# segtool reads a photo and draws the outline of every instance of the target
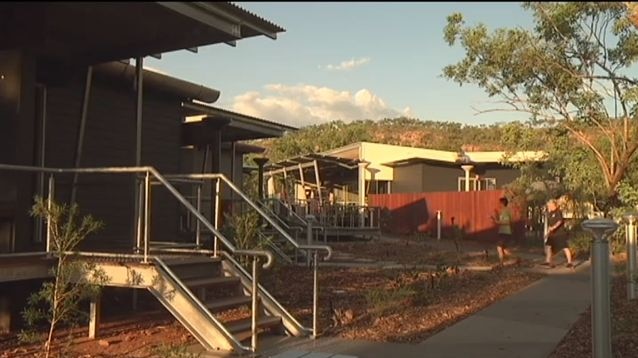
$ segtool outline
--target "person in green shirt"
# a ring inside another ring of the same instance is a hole
[[[492,220],[497,226],[497,251],[499,259],[501,265],[503,265],[505,256],[512,256],[509,248],[513,242],[512,227],[513,216],[508,204],[508,199],[504,197],[499,199],[499,208],[496,215],[492,216]]]

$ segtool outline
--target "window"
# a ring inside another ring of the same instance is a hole
[[[489,190],[493,190],[497,189],[496,184],[496,178],[475,178],[469,178],[470,184],[470,190],[473,191]],[[465,191],[465,177],[458,177],[458,191]]]

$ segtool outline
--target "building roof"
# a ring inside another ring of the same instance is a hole
[[[218,100],[220,94],[219,90],[190,82],[154,71],[145,69],[143,75],[143,79],[144,89],[148,88],[175,96],[187,101],[193,100],[197,100],[208,103],[212,103]],[[135,83],[135,67],[124,62],[116,61],[115,61],[94,66],[94,72],[96,77],[105,77],[112,81],[121,81],[131,85]]]
[[[513,153],[502,151],[490,151],[458,152],[412,147],[366,142],[358,142],[324,152],[329,155],[338,156],[342,153],[346,153],[350,154],[358,148],[364,145],[379,147],[383,147],[385,153],[394,153],[396,159],[381,163],[382,165],[393,167],[412,164],[418,162],[431,161],[449,163],[490,163],[513,162],[538,161],[543,161],[547,153],[540,151],[522,151]],[[358,158],[369,161],[374,158]]]
[[[297,170],[300,165],[305,165],[312,164],[315,160],[322,168],[333,167],[339,167],[349,169],[356,169],[361,161],[354,159],[346,159],[335,156],[311,153],[311,154],[302,155],[290,158],[274,163],[268,164],[264,166],[264,171],[273,174],[283,172],[284,167],[287,171]]]
[[[0,7],[0,50],[23,49],[36,55],[38,59],[63,67],[84,66],[135,57],[155,55],[166,52],[222,43],[234,45],[236,40],[263,35],[274,39],[283,28],[235,5],[227,2],[5,2],[1,2]]]
[[[545,156],[545,152],[535,152],[531,151],[514,153],[500,152],[466,152],[462,153],[439,151],[435,151],[443,153],[426,153],[430,155],[419,156],[400,159],[381,164],[390,167],[396,167],[426,162],[438,162],[454,164],[479,164],[498,163],[533,162],[542,161]],[[464,159],[463,155],[467,156]]]
[[[306,185],[316,185],[317,177],[315,170],[315,162],[319,173],[319,181],[324,185],[331,183],[339,183],[345,178],[355,178],[360,160],[340,158],[339,157],[319,154],[306,154],[287,159],[276,163],[268,164],[264,166],[264,172],[271,176],[285,173],[299,182],[303,181]]]
[[[221,127],[222,141],[229,141],[250,140],[266,138],[279,137],[288,131],[295,130],[297,128],[286,125],[242,114],[200,103],[184,102],[182,105],[184,115],[188,118],[184,125],[183,145],[187,145],[212,143],[214,131]]]

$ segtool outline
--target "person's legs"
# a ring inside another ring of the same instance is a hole
[[[552,265],[551,260],[552,262],[552,246],[548,245],[545,245],[545,261],[543,265],[552,267]]]
[[[499,259],[499,262],[502,264],[504,262],[505,250],[503,246],[500,245],[502,244],[497,244],[497,251]]]
[[[563,249],[563,251],[565,255],[567,262],[567,266],[569,267],[573,267],[571,251],[569,251],[571,250],[567,247]]]

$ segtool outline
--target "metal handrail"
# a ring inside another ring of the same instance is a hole
[[[150,166],[130,167],[106,167],[84,168],[59,168],[39,167],[4,164],[0,164],[0,170],[33,172],[57,174],[75,173],[96,174],[138,173],[149,173],[173,194],[173,196],[187,208],[207,229],[223,242],[226,247],[234,254],[253,256],[263,256],[267,258],[267,262],[263,265],[263,269],[271,266],[274,259],[271,252],[264,250],[239,250],[222,234],[212,226],[208,220],[191,205],[172,184],[154,168]],[[148,259],[147,247],[144,254]]]
[[[307,221],[293,210],[291,209],[293,208],[288,208],[290,214],[298,220],[305,226],[307,226]],[[267,198],[264,200],[269,201],[271,201],[276,202],[281,205],[286,205],[286,203],[282,200],[278,198]]]
[[[251,347],[245,346],[234,337],[219,320],[216,319],[212,314],[190,290],[181,281],[167,265],[163,261],[159,256],[150,256],[150,258],[158,264],[162,270],[164,270],[175,285],[184,291],[184,292],[195,305],[203,311],[207,318],[214,322],[227,338],[231,340],[241,349],[247,351],[251,351]],[[72,256],[77,256],[93,258],[112,258],[143,259],[145,255],[137,254],[120,254],[93,252],[68,251],[63,253]],[[215,251],[209,250],[168,249],[170,252],[181,253],[192,253],[213,255]],[[253,257],[262,256],[258,250],[238,250],[235,254],[242,255],[250,255],[254,253]],[[223,251],[223,255],[239,269],[245,272],[245,269],[231,256],[227,253]],[[268,259],[270,264],[272,263],[272,254],[270,255],[263,255]],[[252,280],[252,276],[248,275],[248,278]]]
[[[290,320],[304,331],[309,332],[313,330],[302,325],[289,311],[285,309],[277,299],[259,283],[258,288],[262,295],[266,297],[274,303],[276,307],[284,313],[287,317]],[[226,252],[222,252],[222,255],[236,267],[237,267],[238,271],[242,274],[248,279],[252,281],[252,277],[250,273],[242,266],[235,259],[235,258],[227,254]]]
[[[328,260],[332,255],[332,248],[326,245],[300,244],[295,239],[291,237],[289,233],[282,229],[270,215],[267,215],[261,207],[253,202],[250,198],[243,193],[238,187],[222,174],[212,173],[206,174],[184,174],[166,175],[166,179],[217,179],[216,186],[216,200],[218,203],[219,195],[220,180],[225,183],[241,198],[255,210],[290,243],[299,250],[308,250],[306,255],[309,259],[312,250],[313,264],[313,326],[312,330],[314,338],[317,336],[318,292],[318,273],[317,275],[318,266],[317,262],[318,258],[318,251],[326,251],[326,255],[324,256],[324,260]],[[257,284],[253,278],[253,287]],[[240,270],[242,269],[240,264]]]
[[[268,268],[273,264],[274,260],[272,253],[266,250],[239,250],[224,236],[196,209],[190,203],[175,187],[154,168],[150,166],[138,167],[75,168],[53,168],[0,164],[0,170],[51,173],[49,180],[49,206],[51,206],[54,189],[54,174],[72,173],[76,175],[82,173],[104,174],[125,173],[132,173],[145,174],[144,205],[144,220],[141,216],[141,201],[136,208],[136,214],[139,231],[142,221],[144,226],[144,250],[142,255],[103,254],[80,252],[70,253],[77,255],[99,257],[119,257],[142,258],[142,263],[148,263],[149,253],[149,242],[150,188],[151,176],[160,183],[180,202],[218,239],[235,255],[253,256],[253,287],[257,287],[257,269],[258,257],[262,256],[267,259],[262,268]],[[253,335],[252,347],[247,347],[238,342],[232,334],[220,323],[211,314],[195,296],[187,289],[181,283],[172,272],[158,257],[152,256],[159,266],[166,271],[171,280],[175,281],[178,287],[186,292],[190,299],[201,308],[224,333],[227,339],[231,340],[241,349],[255,351],[257,346],[256,323],[257,313],[256,306],[257,302],[256,289],[252,291],[252,331]],[[47,235],[46,252],[50,254],[50,228],[47,228]],[[242,267],[236,260],[231,260],[236,267]],[[140,245],[141,236],[138,230],[138,250]],[[194,252],[202,253],[206,250],[195,250]],[[213,253],[217,256],[217,244]]]
[[[237,346],[241,349],[245,351],[249,351],[252,349],[249,347],[244,345],[239,341],[235,338],[233,334],[227,330],[225,326],[215,318],[212,314],[201,302],[192,292],[190,289],[181,283],[181,281],[167,265],[158,257],[154,257],[154,259],[157,263],[166,273],[174,282],[179,288],[183,290],[190,299],[196,304],[199,309],[203,311],[207,318],[215,323],[216,326],[220,329],[227,339],[229,339]]]
[[[278,231],[285,238],[298,249],[305,250],[311,250],[324,251],[328,253],[324,256],[324,260],[328,260],[332,255],[332,247],[325,245],[308,245],[300,244],[292,237],[256,204],[247,196],[233,183],[223,174],[209,173],[207,174],[177,174],[165,175],[165,178],[170,180],[175,179],[217,179],[222,180],[226,184],[247,203],[254,209]]]

